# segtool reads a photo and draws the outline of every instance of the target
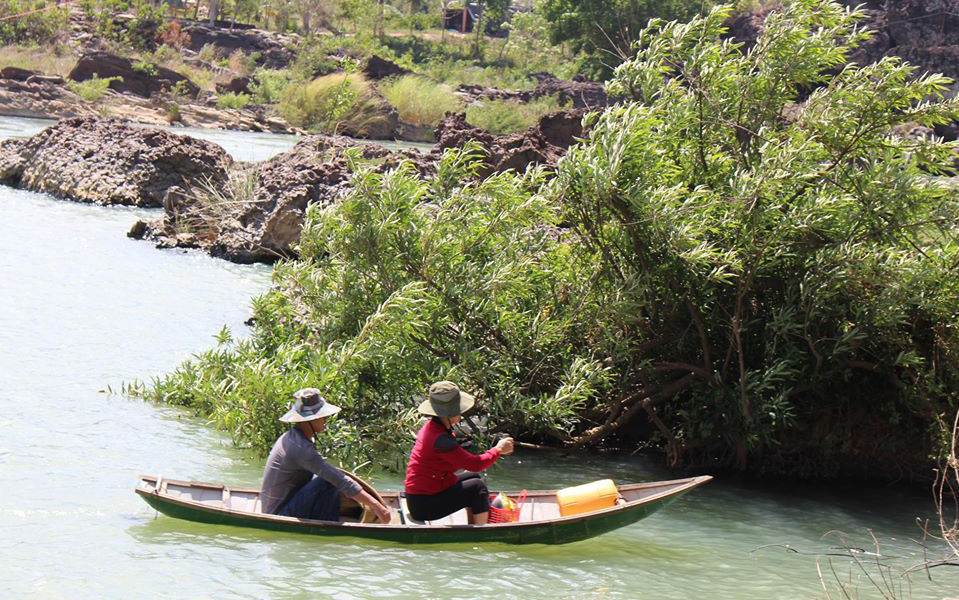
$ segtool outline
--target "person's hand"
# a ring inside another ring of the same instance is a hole
[[[381,504],[377,503],[372,506],[372,508],[381,524],[386,524],[390,523],[391,519],[391,514],[388,508]]]
[[[495,447],[500,453],[502,455],[509,455],[513,453],[514,449],[514,440],[510,437],[500,439],[497,443]]]

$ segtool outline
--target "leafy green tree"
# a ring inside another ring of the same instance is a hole
[[[722,36],[728,6],[683,23],[655,22],[637,37],[635,56],[617,68],[609,88],[629,101],[589,118],[589,139],[572,149],[552,174],[541,169],[480,179],[473,150],[447,153],[434,178],[424,182],[407,166],[389,170],[352,158],[356,171],[349,194],[334,204],[310,207],[298,250],[301,259],[277,265],[273,290],[255,303],[256,326],[251,340],[224,343],[152,386],[151,396],[195,407],[261,451],[269,447],[289,393],[308,382],[328,391],[350,411],[333,429],[345,442],[330,449],[347,462],[387,455],[399,462],[410,441],[415,399],[433,379],[450,378],[475,391],[497,427],[520,436],[578,447],[620,436],[619,443],[663,448],[672,465],[724,466],[809,476],[829,476],[846,470],[891,479],[927,471],[942,435],[937,418],[959,407],[959,192],[943,175],[954,167],[956,145],[931,136],[895,136],[905,124],[929,127],[959,118],[959,99],[943,99],[949,81],[890,57],[865,67],[844,64],[853,46],[870,36],[858,27],[863,14],[827,0],[790,0],[767,20],[764,33],[748,52]]]
[[[651,18],[679,19],[685,20],[702,10],[706,10],[711,4],[711,0],[540,0],[537,7],[549,24],[550,40],[556,44],[569,42],[575,51],[585,54],[584,69],[591,75],[605,79],[615,67],[632,55],[632,46]]]
[[[636,56],[617,68],[609,90],[633,100],[594,119],[589,143],[570,150],[550,188],[571,224],[598,259],[597,284],[610,299],[600,317],[609,334],[593,342],[615,360],[620,395],[610,399],[608,417],[579,437],[577,444],[606,435],[642,412],[656,426],[674,464],[696,461],[742,467],[755,460],[765,468],[825,475],[857,460],[894,469],[922,468],[936,434],[933,416],[956,404],[959,379],[959,244],[957,191],[938,177],[953,166],[955,146],[933,137],[897,137],[892,130],[909,122],[931,127],[957,118],[959,99],[942,100],[950,80],[940,75],[924,75],[894,56],[864,67],[845,63],[852,47],[872,35],[858,27],[863,14],[825,0],[792,0],[770,15],[755,46],[747,52],[721,36],[730,8],[718,8],[685,24],[657,21],[639,35]],[[816,90],[800,102],[800,90]]]

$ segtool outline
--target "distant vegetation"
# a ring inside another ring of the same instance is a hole
[[[411,3],[403,1],[349,0],[257,3],[244,0],[202,0],[189,11],[143,0],[83,0],[79,5],[100,45],[131,59],[136,68],[149,75],[161,66],[185,75],[204,92],[216,94],[218,87],[241,75],[252,77],[248,101],[273,105],[278,114],[290,116],[295,124],[320,131],[331,131],[321,83],[312,83],[319,78],[353,70],[375,54],[412,71],[416,76],[379,84],[380,90],[407,123],[431,126],[447,111],[466,109],[451,92],[459,83],[526,90],[536,85],[529,73],[547,71],[561,78],[570,78],[580,70],[582,56],[575,53],[576,42],[550,42],[552,25],[544,19],[539,8],[511,13],[507,0],[486,0],[484,18],[470,34],[442,29],[443,7],[456,6],[434,0]],[[0,0],[0,15],[30,13],[24,17],[0,22],[0,43],[9,45],[0,52],[0,67],[11,64],[65,76],[76,58],[66,42],[72,34],[67,7],[59,7],[51,0]],[[296,59],[285,69],[261,67],[259,52],[237,50],[227,56],[210,43],[190,54],[191,38],[184,24],[191,19],[208,20],[214,17],[224,21],[253,24],[271,31],[297,33],[302,37],[289,47]],[[470,108],[472,121],[490,123],[498,132],[523,129],[543,107],[524,108],[512,116],[508,107],[486,103]],[[349,97],[361,104],[337,111],[363,121],[372,107],[364,87],[352,77],[354,92],[339,94],[339,100]],[[219,106],[239,108],[244,100],[228,95]],[[500,38],[477,34],[484,30],[497,31]]]

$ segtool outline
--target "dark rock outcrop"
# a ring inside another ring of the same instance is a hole
[[[411,72],[391,61],[382,58],[376,55],[372,55],[363,67],[363,72],[369,79],[377,81],[389,77],[405,75]]]
[[[161,92],[168,92],[178,85],[189,95],[195,97],[199,91],[198,87],[185,76],[164,67],[153,65],[147,69],[136,69],[130,59],[106,52],[95,51],[82,55],[68,77],[72,80],[80,82],[92,79],[95,74],[101,79],[109,77],[119,77],[123,79],[111,81],[109,88],[119,92],[126,92],[147,98]]]
[[[245,181],[250,185],[238,187],[248,190],[252,197],[237,198],[227,213],[210,214],[209,205],[178,193],[166,201],[164,218],[148,223],[138,223],[130,233],[132,237],[152,239],[162,246],[200,247],[212,254],[235,262],[270,262],[293,254],[292,247],[299,239],[307,207],[312,204],[329,204],[348,188],[349,169],[344,149],[357,146],[362,158],[375,165],[377,172],[392,168],[404,160],[411,160],[422,175],[432,174],[436,156],[420,154],[414,151],[394,152],[373,144],[356,145],[355,141],[345,138],[316,135],[305,138],[289,151],[257,165],[235,170],[232,175],[235,181]],[[184,231],[184,224],[190,225],[189,231]]]
[[[436,128],[435,135],[438,141],[437,148],[441,149],[462,147],[469,141],[478,142],[488,154],[485,160],[486,168],[482,175],[509,170],[523,171],[531,163],[555,166],[575,139],[583,135],[582,120],[587,111],[583,108],[548,114],[542,117],[537,124],[520,134],[497,136],[467,123],[465,113],[448,113],[445,119]]]
[[[218,93],[242,93],[249,94],[251,81],[250,77],[242,76],[231,78],[227,83],[217,83],[216,88]]]
[[[603,84],[585,81],[570,81],[558,79],[548,73],[536,73],[530,76],[539,83],[531,94],[532,99],[547,96],[557,96],[561,105],[568,105],[575,109],[589,108],[594,109],[605,108],[616,100],[610,99],[607,95]]]
[[[868,0],[864,3],[860,0],[840,0],[851,8],[863,4],[867,15],[862,25],[874,31],[874,36],[853,51],[848,60],[864,65],[877,61],[887,56],[898,56],[918,67],[918,73],[942,73],[954,79],[951,93],[959,93],[959,11],[956,7],[956,0]],[[728,36],[744,44],[744,49],[752,48],[762,29],[765,18],[775,7],[763,11],[738,15],[727,22]]]
[[[184,26],[183,31],[190,36],[189,48],[197,52],[207,45],[214,47],[220,57],[227,57],[238,49],[247,54],[257,53],[258,57],[256,61],[257,65],[272,69],[287,68],[295,55],[289,48],[297,42],[298,36],[279,34],[253,28],[233,29],[214,27],[204,24],[195,23]]]
[[[188,191],[205,182],[216,185],[224,181],[232,161],[223,149],[212,143],[152,128],[132,126],[113,119],[91,118],[74,118],[64,120],[28,139],[12,139],[0,143],[0,182],[42,192],[46,192],[84,202],[152,207],[162,206],[164,198],[172,186]]]
[[[32,76],[36,75],[36,72],[13,66],[8,66],[0,69],[0,78],[13,80],[16,81],[25,81]]]
[[[557,97],[560,104],[576,109],[587,108],[597,110],[604,108],[618,101],[618,98],[611,98],[606,94],[603,84],[585,81],[570,81],[557,79],[548,73],[535,73],[529,76],[538,82],[533,90],[510,90],[472,85],[459,85],[455,93],[466,102],[471,103],[484,100],[500,101],[505,100],[526,103],[546,96]]]

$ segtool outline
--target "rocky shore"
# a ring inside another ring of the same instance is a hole
[[[105,52],[96,51],[82,55],[67,78],[11,67],[0,69],[0,116],[56,118],[108,116],[135,123],[155,125],[180,125],[204,128],[279,133],[302,133],[260,105],[254,105],[239,109],[217,108],[215,97],[187,100],[174,98],[171,93],[176,84],[196,94],[195,85],[183,76],[169,70],[157,68],[156,76],[136,70],[129,59]],[[85,101],[70,88],[68,81],[81,82],[91,79],[95,73],[99,78],[122,77],[122,81],[113,81],[102,97],[94,101]],[[176,118],[171,118],[171,110],[175,104]]]
[[[531,164],[554,165],[582,131],[580,123],[584,110],[548,114],[522,135],[495,136],[466,123],[464,114],[449,114],[435,132],[441,143],[430,152],[393,151],[374,144],[361,144],[349,138],[317,135],[306,137],[291,150],[259,164],[235,163],[218,145],[161,129],[129,125],[118,119],[87,117],[66,119],[30,138],[0,142],[0,183],[84,202],[164,208],[164,216],[150,222],[138,222],[130,232],[131,237],[153,240],[160,247],[199,248],[236,263],[269,262],[293,255],[293,247],[299,238],[307,205],[332,203],[349,188],[350,168],[345,151],[354,147],[362,162],[381,172],[408,161],[423,178],[431,176],[445,148],[459,148],[471,140],[481,145],[486,155],[481,176],[510,169],[522,170]]]
[[[45,192],[78,201],[107,205],[113,204],[146,207],[160,207],[171,189],[195,192],[202,186],[219,186],[225,182],[233,162],[229,155],[217,145],[206,141],[174,134],[166,130],[133,126],[116,119],[88,118],[65,119],[27,139],[12,139],[0,143],[0,183],[40,192]]]

